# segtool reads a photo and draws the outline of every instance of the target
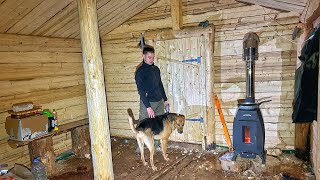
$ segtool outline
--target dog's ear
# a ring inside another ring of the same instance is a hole
[[[175,115],[171,114],[167,114],[169,115],[167,116],[170,121],[173,122],[175,118]]]

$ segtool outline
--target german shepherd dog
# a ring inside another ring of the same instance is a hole
[[[136,137],[141,154],[141,160],[146,167],[147,163],[144,157],[144,145],[145,143],[150,152],[150,163],[154,171],[158,170],[157,169],[154,164],[153,158],[155,149],[154,146],[154,139],[160,139],[164,159],[167,161],[169,160],[168,156],[166,153],[167,148],[168,140],[172,132],[177,128],[178,133],[183,134],[183,129],[185,122],[185,116],[180,114],[168,113],[163,115],[157,116],[154,118],[148,118],[141,120],[135,128],[133,122],[134,118],[132,114],[128,116],[129,124],[131,129],[136,136]]]

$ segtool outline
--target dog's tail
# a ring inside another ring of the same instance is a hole
[[[135,127],[134,126],[133,121],[133,117],[129,115],[128,118],[129,123],[130,127],[133,132],[133,133],[137,134],[138,133]]]

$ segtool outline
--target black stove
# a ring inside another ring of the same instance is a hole
[[[238,109],[234,120],[233,129],[233,143],[235,151],[232,160],[235,161],[238,154],[244,158],[256,158],[257,154],[261,159],[263,164],[265,164],[266,159],[264,147],[265,143],[265,131],[263,119],[259,106],[260,104],[255,101],[254,90],[255,60],[259,59],[258,58],[258,50],[259,38],[257,34],[252,32],[248,32],[244,37],[243,44],[243,58],[246,63],[246,97],[244,101],[238,104]]]

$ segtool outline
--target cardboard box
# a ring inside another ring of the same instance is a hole
[[[8,138],[11,140],[22,141],[26,141],[42,135],[46,134],[48,129],[48,117],[45,115],[34,115],[36,116],[31,116],[23,118],[17,119],[12,118],[9,116],[6,118],[5,127],[7,133],[10,137]]]

